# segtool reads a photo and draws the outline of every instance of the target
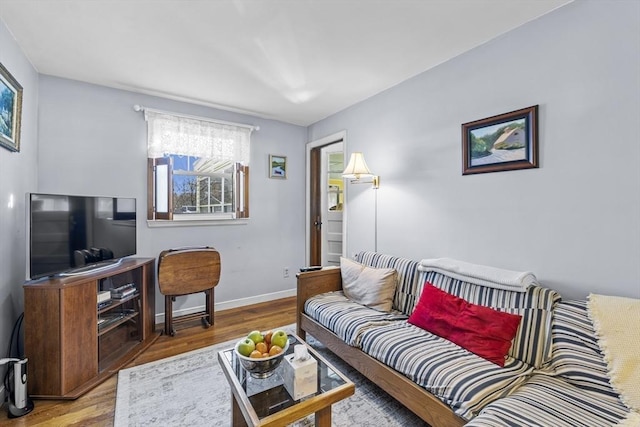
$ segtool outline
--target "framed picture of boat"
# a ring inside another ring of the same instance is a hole
[[[286,156],[276,155],[269,155],[269,162],[270,168],[269,177],[272,178],[286,179],[287,175],[287,160]]]

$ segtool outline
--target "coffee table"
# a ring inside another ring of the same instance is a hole
[[[315,412],[315,425],[319,427],[331,427],[331,405],[355,393],[355,385],[299,337],[294,334],[289,334],[290,345],[287,354],[292,353],[296,344],[303,344],[307,346],[309,353],[318,361],[318,391],[314,394],[299,400],[293,400],[284,387],[281,374],[282,364],[277,368],[273,375],[263,379],[254,378],[242,367],[233,348],[218,352],[220,365],[231,387],[232,403],[232,426],[285,426]]]

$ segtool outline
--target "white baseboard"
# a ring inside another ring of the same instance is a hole
[[[282,291],[245,298],[237,299],[214,304],[214,311],[223,310],[250,305],[275,300],[290,297],[296,295],[296,289],[289,289],[291,290]],[[205,310],[205,305],[176,310],[173,313],[174,317],[196,313],[200,312]],[[155,320],[156,324],[164,324],[165,318],[165,312],[161,313],[156,313]]]

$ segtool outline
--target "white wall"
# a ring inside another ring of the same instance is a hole
[[[378,195],[378,251],[413,258],[446,256],[512,269],[534,271],[542,282],[561,291],[567,297],[581,297],[594,292],[640,297],[640,146],[636,129],[640,112],[640,3],[633,1],[604,2],[584,0],[573,3],[316,124],[308,129],[233,113],[46,76],[40,78],[0,20],[0,60],[24,87],[21,152],[16,154],[0,148],[0,349],[6,349],[12,325],[23,309],[22,286],[26,269],[25,193],[33,191],[134,196],[139,200],[138,254],[155,258],[162,249],[175,246],[211,244],[220,250],[223,264],[222,279],[216,291],[217,302],[233,304],[251,302],[254,296],[287,294],[294,288],[295,278],[282,279],[282,268],[304,266],[304,142],[347,130],[348,151],[364,150],[369,166],[383,178]],[[251,220],[244,226],[149,229],[143,217],[146,210],[145,125],[141,115],[130,108],[134,104],[262,126],[252,139]],[[535,104],[540,104],[540,169],[461,176],[460,124]],[[374,192],[365,185],[348,187],[348,253],[374,248]],[[272,180],[267,178],[268,153],[289,156],[288,180]],[[193,299],[177,303],[179,309],[204,303]],[[158,297],[157,312],[163,312],[162,299]]]
[[[22,286],[25,278],[26,252],[25,193],[36,189],[37,171],[37,130],[38,76],[36,71],[22,52],[2,21],[0,19],[0,61],[23,88],[23,98],[20,152],[11,152],[0,146],[0,357],[5,357],[9,344],[12,327],[23,310],[23,297]],[[0,375],[4,376],[4,369],[0,368]]]
[[[515,270],[532,270],[543,284],[558,289],[566,298],[583,297],[591,292],[640,297],[640,141],[637,136],[640,114],[640,3],[636,1],[601,2],[585,0],[572,3],[308,128],[310,141],[346,128],[349,152],[362,150],[372,171],[382,176],[378,195],[378,251],[411,258],[448,257]],[[461,124],[539,103],[540,169],[462,176]],[[373,250],[374,224],[373,220],[374,192],[366,186],[350,186],[348,197],[348,251]]]
[[[216,289],[216,302],[235,305],[294,294],[295,274],[283,279],[283,267],[289,267],[292,272],[304,265],[304,165],[306,128],[200,106],[42,75],[40,79],[39,150],[39,168],[38,191],[44,192],[136,197],[138,218],[138,256],[157,257],[163,249],[193,245],[211,245],[221,253],[222,270],[220,282]],[[161,228],[148,228],[146,220],[146,125],[143,114],[132,110],[135,103],[152,108],[261,126],[252,136],[250,183],[250,219],[246,225],[205,226]],[[268,157],[270,153],[288,156],[289,165],[288,180],[268,179]],[[179,297],[174,309],[183,310],[204,304],[203,294],[188,299]],[[157,293],[156,313],[164,313],[163,297]]]

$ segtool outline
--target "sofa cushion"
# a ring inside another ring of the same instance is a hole
[[[522,316],[521,325],[509,351],[509,355],[536,367],[541,368],[547,363],[551,355],[551,333],[550,328],[553,309],[561,298],[556,291],[539,286],[530,286],[524,293],[491,288],[469,283],[446,276],[440,273],[419,271],[418,262],[373,252],[365,251],[356,254],[355,260],[365,265],[380,268],[395,268],[398,274],[398,282],[394,298],[393,307],[408,316],[413,312],[426,281],[443,290],[473,303]]]
[[[360,262],[361,264],[376,268],[392,268],[396,270],[397,274],[397,284],[393,300],[393,309],[400,311],[407,315],[410,315],[419,296],[418,288],[421,289],[422,285],[418,283],[418,262],[409,259],[398,257],[367,251],[363,251],[356,254],[355,261]]]
[[[340,262],[342,281],[342,289],[346,297],[353,301],[374,309],[389,312],[392,308],[392,304],[397,282],[396,281],[397,274],[395,269],[391,268],[375,268],[363,265],[354,261],[341,257]]]
[[[587,390],[597,391],[601,393],[617,396],[610,385],[606,362],[598,344],[593,325],[588,316],[586,301],[562,301],[556,308],[552,325],[553,350],[549,369],[570,383]]]
[[[527,375],[534,371],[532,367],[512,357],[508,357],[504,367],[500,367],[436,335],[410,324],[405,321],[400,321],[362,331],[361,349],[376,359],[406,376],[448,405],[458,415],[468,420],[476,416],[483,407],[494,400],[507,395],[526,380]]]
[[[508,396],[493,402],[483,408],[479,415],[465,426],[470,427],[510,426],[517,427],[576,427],[580,426],[599,427],[609,427],[617,424],[626,417],[629,411],[617,397],[579,388],[558,377],[535,374],[529,380]]]
[[[379,311],[356,303],[350,300],[340,291],[316,295],[306,301],[304,310],[307,315],[335,334],[346,343],[359,348],[362,332],[369,328],[389,323],[389,322],[406,320],[407,316],[396,311],[388,313]]]
[[[433,271],[420,271],[418,282],[428,282],[448,293],[464,299],[471,303],[522,316],[521,324],[509,350],[509,355],[535,367],[540,368],[549,360],[551,353],[551,336],[550,327],[553,308],[562,299],[556,291],[539,286],[529,286],[525,292],[511,291],[486,287],[455,279]],[[418,291],[422,292],[422,286]]]
[[[504,312],[497,311],[487,307],[470,303],[463,299],[447,293],[427,283],[424,287],[419,301],[414,311],[409,318],[408,322],[446,339],[499,366],[504,366],[504,361],[520,323],[521,316]]]
[[[529,308],[515,308],[493,307],[496,310],[518,315],[522,317],[521,321],[508,353],[512,357],[530,364],[539,369],[543,367],[550,357],[551,349],[551,325],[553,312],[549,310]]]

